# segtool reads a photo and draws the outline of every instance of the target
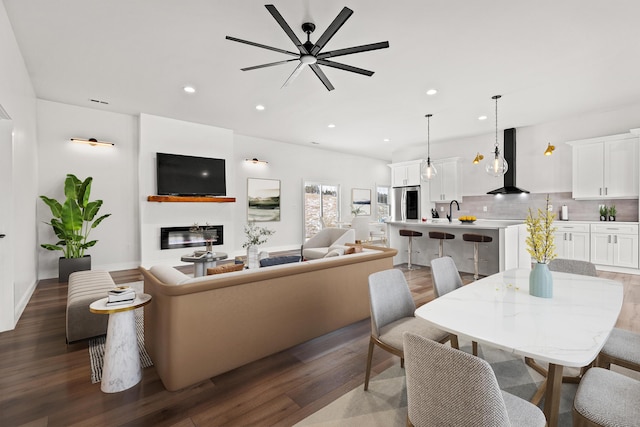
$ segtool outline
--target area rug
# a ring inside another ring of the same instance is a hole
[[[404,370],[400,368],[399,362],[371,379],[368,392],[364,391],[361,385],[295,425],[297,427],[307,426],[324,427],[371,426],[406,426],[407,408]],[[527,366],[522,358],[503,351],[486,346],[479,346],[479,356],[490,363],[496,375],[501,389],[525,399],[530,400],[543,380],[542,376]],[[572,402],[577,388],[577,384],[563,384],[559,418],[559,426],[572,426]],[[463,351],[471,352],[470,346],[461,343]],[[574,370],[565,369],[565,374],[570,375],[574,374]]]
[[[102,377],[102,369],[104,362],[104,349],[106,338],[104,335],[89,340],[89,351],[91,371],[91,380],[93,384],[100,382]],[[144,346],[144,308],[139,308],[134,311],[135,318],[137,339],[140,357],[141,367],[144,368],[154,365]],[[133,288],[138,292],[143,292],[143,282],[139,281],[122,285],[120,286],[129,286]]]

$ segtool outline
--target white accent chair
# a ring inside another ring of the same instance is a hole
[[[322,230],[308,240],[302,245],[301,252],[303,259],[317,259],[325,257],[332,246],[341,246],[350,243],[355,243],[355,231],[351,229],[345,229],[329,227]]]
[[[406,363],[406,381],[408,408],[408,416],[407,425],[418,426],[450,426],[465,427],[488,426],[546,426],[545,416],[539,408],[525,400],[500,390],[496,377],[489,363],[479,358],[406,331],[404,335],[404,344]]]
[[[355,239],[360,241],[362,243],[368,242],[370,239],[370,231],[369,227],[370,217],[366,216],[355,216],[351,222],[351,227],[355,232]]]
[[[374,346],[376,345],[385,350],[401,358],[401,366],[404,366],[403,333],[409,331],[440,342],[445,342],[451,340],[451,345],[457,347],[457,337],[431,326],[424,319],[416,318],[414,314],[416,306],[403,273],[396,269],[390,269],[371,274],[369,278],[369,289],[371,316],[371,334],[368,352],[364,389],[368,390]]]

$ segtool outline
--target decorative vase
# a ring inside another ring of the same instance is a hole
[[[258,246],[252,245],[247,247],[247,267],[250,269],[259,268],[258,250]]]
[[[553,294],[553,282],[551,273],[547,264],[545,263],[535,263],[534,268],[531,270],[529,278],[529,291],[530,295],[543,298],[552,298]]]
[[[206,251],[210,253],[213,253],[213,241],[211,240],[206,240]]]

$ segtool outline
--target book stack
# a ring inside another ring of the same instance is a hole
[[[118,287],[108,292],[108,297],[106,305],[108,306],[123,305],[132,303],[135,300],[136,294],[133,288],[127,287]]]

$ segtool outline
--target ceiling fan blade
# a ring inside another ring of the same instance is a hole
[[[326,87],[328,91],[334,90],[334,88],[324,73],[317,64],[311,64],[310,67],[312,70],[325,86]]]
[[[292,83],[302,71],[304,68],[306,64],[300,62],[297,67],[296,67],[292,73],[285,82],[282,87],[285,87]]]
[[[277,48],[268,46],[261,44],[245,40],[244,40],[229,36],[226,36],[226,39],[229,40],[238,42],[270,50],[290,55],[298,57],[301,56],[297,53],[292,52]]]
[[[298,60],[299,59],[292,59],[288,60],[278,61],[276,62],[253,66],[240,69],[243,71],[248,71],[262,68],[269,67],[286,63]]]
[[[331,51],[325,52],[317,55],[317,59],[323,59],[363,52],[380,49],[386,48],[390,47],[388,41],[384,41],[386,42],[382,42],[364,45],[342,49]]]
[[[300,41],[291,28],[284,19],[275,7],[274,5],[265,5],[266,8],[293,42],[296,46],[301,54],[307,54],[309,53],[302,43]]]
[[[325,60],[318,60],[317,63],[318,64],[335,68],[360,74],[368,76],[372,76],[375,72],[364,69],[331,61]]]
[[[345,6],[338,15],[317,41],[311,50],[311,54],[315,56],[326,44],[335,34],[346,21],[354,12],[350,9]]]

